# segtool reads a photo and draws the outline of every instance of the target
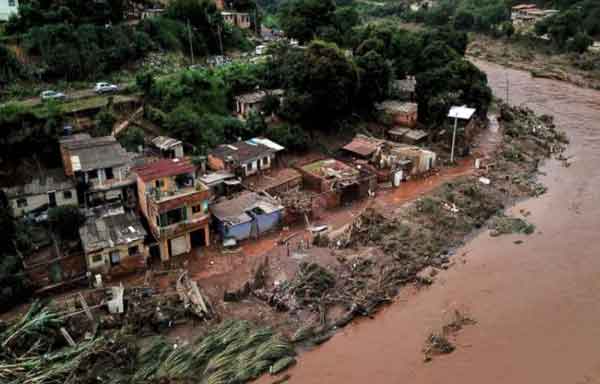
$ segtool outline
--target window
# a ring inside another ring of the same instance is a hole
[[[72,191],[63,191],[63,199],[66,200],[70,200],[72,197]]]
[[[117,251],[112,251],[110,254],[110,259],[111,265],[119,265],[120,263],[120,253],[117,249]]]
[[[91,260],[92,264],[97,264],[102,262],[103,260],[103,255],[101,254],[95,254],[91,256]]]
[[[161,179],[157,179],[159,180],[155,180],[155,187],[159,189],[163,187],[164,185],[164,181]]]
[[[15,7],[16,5],[16,0],[8,0],[8,6],[11,7]]]
[[[139,254],[139,248],[138,246],[128,247],[128,254],[129,256],[133,256]]]
[[[17,199],[17,206],[18,208],[27,207],[28,203],[26,198],[19,198],[21,199]]]
[[[114,178],[113,168],[105,168],[105,175],[107,180],[110,180]]]
[[[160,214],[158,221],[160,227],[165,227],[170,225],[179,223],[183,221],[187,220],[187,209],[184,207],[171,210],[165,213]]]
[[[97,179],[98,177],[98,171],[96,170],[92,170],[88,172],[88,178],[91,179]]]
[[[266,157],[262,158],[262,167],[268,167],[269,165],[269,157]]]
[[[192,206],[192,213],[195,214],[202,212],[202,206],[200,204]]]

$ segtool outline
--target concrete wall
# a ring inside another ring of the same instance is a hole
[[[25,214],[43,206],[49,203],[48,193],[23,197],[23,198],[27,200],[27,206],[19,207],[17,202],[20,198],[14,198],[9,200],[9,204],[13,211],[14,217],[19,217]],[[78,205],[77,192],[74,188],[67,190],[71,192],[71,198],[65,198],[63,191],[56,191],[55,193],[57,206],[72,205]]]
[[[143,244],[143,240],[140,240],[112,248],[106,248],[96,252],[89,253],[85,255],[87,268],[91,273],[110,274],[132,272],[139,269],[144,266],[147,255],[145,248]],[[120,255],[120,265],[111,265],[110,258],[110,254],[114,251],[118,251]],[[138,254],[129,256],[129,247],[138,246]]]
[[[8,21],[8,18],[9,20],[11,14],[16,14],[18,11],[18,7],[19,3],[18,0],[0,0],[0,21]]]

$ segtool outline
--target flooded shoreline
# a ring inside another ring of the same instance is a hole
[[[301,357],[297,367],[290,371],[292,383],[390,383],[401,382],[422,383],[445,382],[480,383],[593,383],[600,382],[600,357],[597,345],[600,334],[600,247],[597,237],[600,227],[600,123],[600,92],[576,87],[567,83],[533,78],[527,73],[476,60],[477,65],[486,72],[495,95],[505,97],[508,82],[510,103],[517,105],[524,104],[539,113],[555,115],[557,126],[566,131],[571,141],[566,153],[570,166],[550,160],[543,165],[540,179],[550,190],[543,196],[518,203],[510,212],[531,212],[528,218],[538,229],[532,236],[513,235],[493,239],[487,232],[481,233],[456,252],[453,268],[438,275],[433,286],[417,293],[405,290],[396,301],[371,320],[360,321],[339,332],[331,341]],[[456,309],[473,317],[479,324],[464,329],[458,336],[456,352],[423,364],[422,346],[428,334],[441,326]]]

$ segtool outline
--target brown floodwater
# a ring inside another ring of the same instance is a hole
[[[522,209],[531,213],[527,220],[537,225],[533,235],[512,235],[493,238],[485,231],[457,251],[452,268],[438,275],[432,286],[417,293],[406,292],[372,319],[366,319],[348,326],[319,348],[301,355],[297,366],[290,370],[291,383],[486,383],[534,383],[583,384],[600,383],[600,93],[561,82],[531,78],[528,73],[478,61],[477,65],[486,72],[496,96],[505,97],[507,77],[509,81],[509,99],[512,104],[526,105],[538,112],[555,115],[557,125],[568,132],[571,143],[565,155],[571,156],[569,168],[554,159],[542,166],[543,175],[539,178],[550,188],[544,196],[519,203],[509,211],[518,214]],[[477,320],[477,325],[465,327],[457,336],[457,350],[449,355],[434,358],[433,362],[424,363],[421,351],[428,334],[442,326],[456,308]]]

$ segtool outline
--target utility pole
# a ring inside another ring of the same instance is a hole
[[[187,22],[188,36],[190,48],[191,61],[191,65],[194,65],[195,62],[194,57],[193,46],[191,29],[190,22],[188,18]]]
[[[506,104],[509,104],[509,86],[510,88],[509,77],[508,72],[506,72]]]
[[[451,151],[451,155],[450,162],[453,163],[454,163],[454,154],[455,146],[456,134],[458,122],[458,117],[455,117],[454,120],[454,124],[452,140]]]

